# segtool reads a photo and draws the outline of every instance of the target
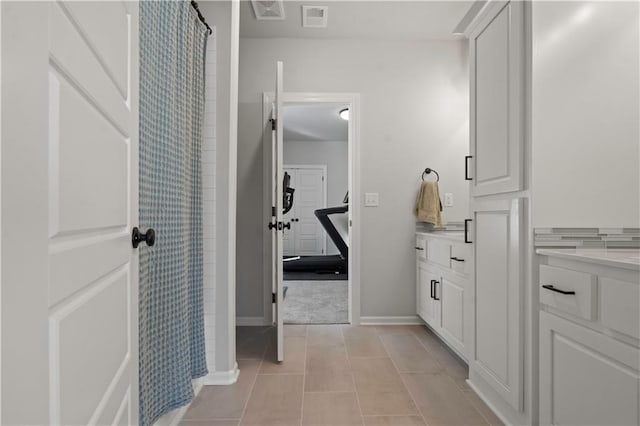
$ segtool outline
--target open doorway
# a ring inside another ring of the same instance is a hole
[[[283,110],[283,172],[292,194],[291,201],[284,216],[284,222],[291,224],[283,233],[284,324],[337,324],[349,322],[349,151],[349,104],[326,102],[285,102]]]

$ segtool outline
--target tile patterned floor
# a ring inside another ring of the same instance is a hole
[[[205,386],[184,416],[182,426],[261,425],[385,425],[392,426],[415,425],[503,425],[500,421],[466,384],[466,369],[425,326],[394,326],[286,325],[285,330],[285,363],[274,362],[274,329],[266,327],[237,327],[237,353],[240,375],[238,382],[230,386]]]

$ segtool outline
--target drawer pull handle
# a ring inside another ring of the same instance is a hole
[[[419,250],[424,251],[425,249],[421,247],[415,247],[416,250]]]
[[[545,289],[556,292],[561,294],[568,295],[574,295],[577,293],[574,291],[568,291],[555,288],[553,285],[543,285],[542,287]]]
[[[463,262],[466,260],[464,259],[463,259],[455,257],[450,257],[450,259],[458,262]]]

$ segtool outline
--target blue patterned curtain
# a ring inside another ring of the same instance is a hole
[[[140,45],[139,222],[143,230],[154,228],[156,232],[156,243],[154,247],[140,246],[139,309],[139,367],[140,425],[151,425],[162,415],[191,401],[193,397],[192,379],[207,374],[204,340],[203,291],[202,195],[201,168],[204,110],[204,74],[207,31],[188,1],[140,1]]]

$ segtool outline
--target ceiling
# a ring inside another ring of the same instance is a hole
[[[284,130],[283,135],[285,141],[294,141],[298,142],[315,141],[348,141],[348,122],[339,117],[339,111],[346,107],[346,105],[340,104],[316,104],[288,104],[284,106],[283,121]]]
[[[460,38],[451,33],[473,3],[472,1],[453,0],[447,1],[402,1],[398,0],[388,1],[284,1],[286,20],[256,20],[250,1],[240,1],[240,36],[259,38],[309,38],[399,40],[454,40]],[[328,6],[328,26],[323,29],[302,27],[302,5]]]

